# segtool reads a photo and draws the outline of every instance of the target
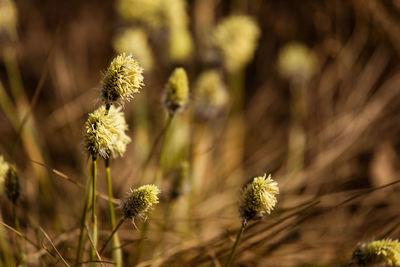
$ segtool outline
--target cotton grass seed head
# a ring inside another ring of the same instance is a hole
[[[4,183],[6,194],[9,200],[15,204],[16,204],[20,194],[19,183],[19,179],[15,168],[13,165],[9,165],[9,167],[6,173]]]
[[[189,95],[189,86],[187,74],[183,68],[176,68],[170,77],[166,85],[164,101],[165,105],[171,114],[174,113],[185,105],[188,99]]]
[[[368,243],[364,243],[357,247],[353,254],[352,258],[351,263],[356,264],[359,266],[371,266],[375,264],[385,264],[388,266],[400,266],[400,243],[398,240],[384,239],[383,240],[379,240]]]
[[[113,59],[105,74],[103,81],[102,91],[102,95],[104,102],[108,105],[112,104],[116,102],[121,102],[128,101],[132,99],[135,93],[139,93],[139,91],[143,85],[143,76],[142,74],[143,70],[139,63],[130,55],[126,55],[124,52]]]
[[[194,88],[194,95],[196,109],[196,113],[205,118],[209,118],[215,115],[228,103],[229,97],[225,87],[226,87],[219,72],[215,70],[209,70],[201,73],[196,82]]]
[[[17,33],[16,31],[17,17],[17,9],[13,0],[0,0],[0,34],[4,32],[5,33],[11,38],[15,38]]]
[[[279,194],[279,188],[277,182],[272,179],[270,174],[266,179],[266,175],[258,177],[255,177],[251,183],[246,186],[242,194],[241,202],[240,207],[240,213],[245,225],[247,221],[261,218],[267,213],[269,214],[274,208],[277,202],[276,196],[274,195]]]
[[[162,14],[163,4],[164,0],[117,0],[117,10],[121,16],[125,19],[129,21],[134,21],[142,23],[152,28],[157,28],[162,26],[164,20]]]
[[[136,189],[131,190],[131,192],[127,198],[123,201],[122,206],[123,214],[126,219],[130,219],[134,220],[136,218],[141,218],[145,219],[147,214],[151,211],[154,205],[158,203],[158,195],[160,191],[157,186],[150,184],[152,185],[144,185]]]
[[[251,17],[240,15],[235,15],[227,18],[218,25],[214,31],[213,38],[214,43],[220,50],[227,68],[229,72],[234,72],[243,67],[251,60],[256,49],[258,39],[261,33],[260,29],[256,22]]]
[[[307,82],[315,74],[316,70],[317,60],[314,54],[308,47],[303,44],[295,42],[292,42],[283,47],[279,52],[278,59],[278,69],[280,74],[284,77],[296,83]]]
[[[92,113],[90,113],[85,124],[85,129],[84,138],[85,148],[92,157],[102,156],[104,158],[111,156],[123,155],[126,150],[126,145],[132,140],[124,133],[128,130],[128,126],[125,120],[124,115],[120,107],[111,106],[106,114],[106,105],[102,105]]]

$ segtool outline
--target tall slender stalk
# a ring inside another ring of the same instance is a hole
[[[111,172],[109,159],[105,159],[105,163],[107,182],[108,189],[109,203],[110,215],[111,223],[113,230],[116,226],[116,223],[114,207],[113,200],[112,183],[111,176]],[[117,234],[116,233],[113,237],[113,259],[115,263],[115,266],[120,267],[122,266],[122,251],[120,247],[120,242],[119,238]]]
[[[90,201],[92,197],[92,191],[91,189],[92,179],[88,179],[85,195],[85,200],[83,212],[81,219],[80,226],[80,233],[78,246],[76,260],[75,265],[78,265],[82,258],[82,254],[84,246],[85,240],[85,227],[89,209]]]
[[[92,227],[92,232],[93,246],[91,246],[91,260],[94,260],[96,257],[96,251],[95,251],[97,244],[98,237],[97,232],[96,211],[96,185],[97,165],[97,157],[93,157],[92,160],[92,211],[91,217]]]
[[[124,217],[122,218],[121,218],[117,225],[114,228],[112,232],[102,247],[99,252],[100,255],[102,255],[105,250],[105,249],[110,241],[111,241],[116,233],[120,227],[124,222],[127,219]]]
[[[236,240],[232,248],[231,252],[227,261],[225,265],[225,267],[229,267],[233,261],[233,258],[236,250],[240,241],[246,226],[244,223],[243,223],[237,235]]]

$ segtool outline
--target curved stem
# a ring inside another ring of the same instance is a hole
[[[26,257],[25,251],[24,250],[23,245],[20,238],[18,236],[17,239],[18,247],[19,249],[20,259],[22,263],[22,266],[27,266]],[[16,205],[17,204],[13,203],[13,215],[14,219],[15,227],[18,232],[21,232],[20,225],[16,210]]]
[[[112,232],[102,247],[99,253],[101,255],[102,255],[105,249],[110,241],[123,223],[126,219],[124,216],[119,222],[116,227],[115,226]]]
[[[245,224],[242,224],[242,226],[239,231],[237,235],[236,240],[230,254],[226,264],[225,263],[225,267],[229,267],[231,264],[232,263],[234,254],[242,236],[245,229]]]
[[[111,224],[113,229],[115,228],[116,224],[115,214],[113,201],[112,184],[111,175],[110,164],[109,159],[106,159],[105,162],[106,173],[108,190],[109,201],[109,205]],[[117,267],[123,266],[122,265],[122,252],[120,246],[120,242],[117,234],[115,234],[113,238],[113,248],[114,246],[113,254],[113,258]]]

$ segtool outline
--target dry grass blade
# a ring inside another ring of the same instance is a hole
[[[54,244],[51,240],[50,238],[44,230],[41,227],[39,228],[40,230],[51,245],[57,254],[58,256],[64,264],[65,266],[70,267],[70,266],[67,262],[63,257]]]
[[[93,240],[90,234],[90,230],[88,228],[86,224],[85,226],[86,230],[89,241],[92,247],[93,248],[94,248],[96,255],[99,260],[98,262],[102,265],[101,266],[105,267],[102,260],[101,256],[98,251],[96,247],[94,245]]]

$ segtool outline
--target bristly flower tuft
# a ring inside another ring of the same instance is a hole
[[[20,194],[19,182],[19,178],[16,171],[15,167],[13,165],[9,165],[9,167],[6,173],[5,179],[4,182],[5,191],[8,198],[13,204],[16,204]]]
[[[376,264],[386,264],[389,266],[400,266],[400,243],[398,240],[384,239],[382,240],[378,240],[368,243],[364,243],[358,246],[354,252],[352,258],[351,263],[356,264],[360,266],[370,266]]]
[[[164,103],[170,113],[173,114],[178,110],[184,106],[188,100],[189,94],[189,85],[187,75],[183,68],[176,68],[170,77],[166,86]]]
[[[154,205],[158,203],[158,195],[160,191],[158,187],[154,185],[144,185],[136,189],[133,189],[127,198],[123,201],[122,206],[123,214],[126,219],[130,219],[134,220],[136,218],[141,218],[146,219],[146,215],[150,212]]]
[[[251,183],[246,186],[242,194],[240,209],[240,213],[245,225],[248,221],[262,218],[267,212],[269,215],[277,203],[276,194],[279,194],[279,190],[278,183],[272,179],[270,174],[266,179],[266,175],[258,177],[255,177]]]
[[[104,104],[93,112],[89,114],[88,118],[85,124],[85,131],[84,135],[85,147],[86,149],[92,157],[97,157],[98,154],[104,158],[112,156],[114,157],[118,155],[123,156],[127,145],[131,140],[126,134],[128,127],[123,114],[120,107],[111,106],[108,111]]]
[[[102,92],[102,98],[106,105],[110,105],[117,102],[123,103],[125,101],[129,101],[133,98],[135,93],[139,93],[139,91],[143,85],[143,69],[135,59],[130,55],[126,55],[124,52],[113,59],[105,74],[103,81]]]

